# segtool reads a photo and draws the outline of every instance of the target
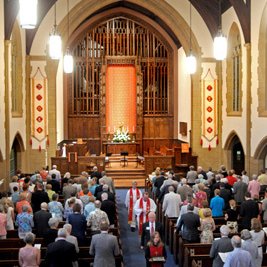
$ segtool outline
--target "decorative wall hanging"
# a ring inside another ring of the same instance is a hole
[[[37,147],[32,147],[35,149],[39,149],[40,152],[42,148],[42,143],[46,138],[46,145],[49,145],[49,139],[47,133],[47,101],[46,97],[47,91],[47,79],[38,66],[37,70],[31,79],[31,98],[32,96],[31,107],[32,120],[31,127],[31,135],[30,144],[33,145],[33,139],[35,139],[38,143]]]
[[[212,74],[209,68],[207,72],[202,81],[202,134],[200,142],[201,146],[202,146],[211,150],[212,147],[216,147],[218,144],[218,133],[217,110],[217,106],[218,102],[217,95],[217,81]]]

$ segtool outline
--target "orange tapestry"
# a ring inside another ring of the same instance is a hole
[[[107,133],[114,133],[119,127],[123,126],[130,133],[136,133],[136,70],[135,66],[131,65],[111,65],[107,67],[106,76],[106,129]]]

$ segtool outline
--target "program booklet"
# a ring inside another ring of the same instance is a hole
[[[151,261],[156,262],[165,262],[165,258],[163,257],[153,257],[152,256]]]

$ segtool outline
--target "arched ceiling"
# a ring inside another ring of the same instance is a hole
[[[219,1],[221,1],[221,10],[223,13],[233,6],[241,25],[244,37],[246,43],[250,43],[251,34],[250,19],[250,14],[251,0],[187,0],[191,2],[194,7],[199,13],[205,22],[210,32],[211,36],[215,36],[218,31],[219,19]],[[166,30],[178,47],[180,46],[180,42],[174,34],[171,28],[166,25],[163,20],[150,11],[138,5],[131,3],[126,0],[116,1],[111,5],[100,10],[96,13],[102,12],[111,7],[126,7],[142,13],[160,24],[160,26]],[[56,0],[38,0],[38,19],[37,28],[30,30],[26,30],[26,53],[29,54],[31,49],[32,43],[39,26],[47,13],[54,4],[55,4]],[[12,29],[18,13],[19,7],[19,0],[4,0],[5,22],[5,39],[9,40],[11,35]]]

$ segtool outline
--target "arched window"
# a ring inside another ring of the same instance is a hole
[[[258,113],[260,117],[266,117],[267,115],[267,74],[266,70],[267,64],[267,44],[266,40],[267,36],[267,3],[266,5],[262,14],[263,14],[261,19],[259,36],[258,49],[259,53],[258,60],[258,81],[259,85],[258,90]]]
[[[242,82],[242,51],[241,46],[240,33],[238,28],[236,24],[234,23],[231,28],[228,41],[229,45],[227,61],[227,116],[241,116],[242,112],[242,88],[241,90]]]
[[[12,116],[15,117],[21,117],[22,115],[22,55],[21,40],[20,33],[20,29],[18,23],[16,22],[13,29],[11,39],[11,87],[12,85],[11,92],[12,100],[11,104]]]

